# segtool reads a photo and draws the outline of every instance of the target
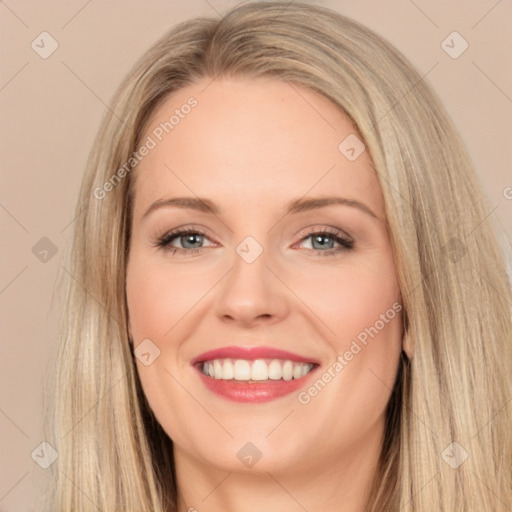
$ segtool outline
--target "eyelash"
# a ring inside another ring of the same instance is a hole
[[[342,235],[340,231],[332,229],[324,228],[319,230],[309,231],[302,236],[300,243],[315,235],[320,235],[324,236],[329,235],[341,247],[324,250],[308,249],[322,256],[329,256],[341,252],[354,250],[354,241]],[[187,249],[175,247],[169,247],[170,243],[176,239],[189,234],[193,234],[208,238],[206,234],[198,229],[188,228],[172,231],[167,233],[161,237],[158,237],[155,245],[159,248],[170,251],[173,255],[177,253],[197,253],[207,247],[203,247]]]

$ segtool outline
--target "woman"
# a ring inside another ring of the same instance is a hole
[[[220,20],[196,19],[175,27],[143,56],[121,86],[96,138],[81,191],[72,253],[67,305],[57,366],[49,441],[58,451],[50,510],[156,511],[221,510],[453,511],[510,510],[511,444],[510,427],[511,295],[503,260],[474,171],[453,126],[430,89],[400,53],[368,29],[327,9],[293,2],[261,2],[240,6]]]

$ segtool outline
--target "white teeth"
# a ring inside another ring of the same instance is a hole
[[[244,360],[236,360],[234,364],[234,379],[237,380],[246,381],[251,379],[251,367],[248,361]]]
[[[223,374],[221,378],[228,380],[230,380],[234,378],[234,367],[231,361],[227,360],[225,360],[223,366]]]
[[[283,378],[286,382],[287,381],[291,380],[293,376],[293,362],[286,360],[283,366]]]
[[[269,360],[259,359],[255,360],[231,359],[215,359],[217,360],[202,362],[202,373],[218,380],[256,381],[281,380],[288,381],[294,379],[298,379],[308,374],[314,366],[310,363],[299,363],[288,360],[273,359]]]
[[[215,360],[214,363],[214,378],[217,379],[221,379],[223,375],[223,367],[219,360]]]
[[[269,366],[268,375],[270,379],[274,380],[278,380],[282,378],[282,368],[281,364],[279,360],[272,360]]]
[[[251,379],[259,381],[268,380],[268,367],[266,363],[262,360],[255,360],[252,365],[251,370]]]

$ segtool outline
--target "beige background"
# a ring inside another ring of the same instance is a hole
[[[69,239],[79,185],[89,147],[108,102],[120,80],[137,57],[173,24],[196,15],[218,16],[237,2],[216,0],[166,1],[32,1],[10,0],[0,3],[1,45],[0,89],[2,169],[0,195],[1,246],[0,301],[2,319],[0,376],[0,512],[38,510],[36,480],[43,470],[31,458],[32,451],[41,443],[42,378],[47,367],[51,347],[55,339],[60,304],[54,299],[56,275],[61,271],[63,250]],[[512,76],[510,62],[512,4],[510,0],[429,1],[425,0],[375,1],[331,1],[318,1],[360,21],[390,40],[412,61],[426,78],[438,93],[456,123],[476,165],[491,202],[490,214],[505,230],[504,244],[510,249],[512,209],[511,141],[512,127]],[[452,31],[458,31],[470,46],[457,60],[449,57],[440,44]],[[60,46],[48,59],[42,59],[30,46],[42,31],[50,33]],[[48,237],[59,251],[44,263],[32,253],[32,248],[42,237]]]

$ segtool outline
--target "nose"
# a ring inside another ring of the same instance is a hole
[[[264,251],[254,262],[248,263],[236,254],[234,261],[233,268],[222,282],[219,296],[215,302],[216,315],[224,322],[247,328],[263,324],[267,325],[278,322],[285,318],[289,311],[289,299],[286,288],[276,275],[276,270],[269,268],[266,252]]]

